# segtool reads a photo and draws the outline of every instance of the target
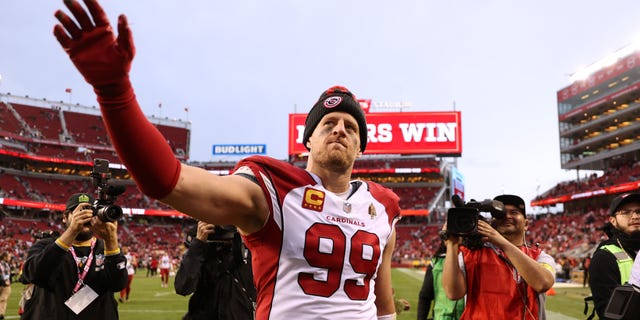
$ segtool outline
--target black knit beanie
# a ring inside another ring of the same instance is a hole
[[[327,114],[338,111],[345,112],[353,116],[357,122],[359,127],[360,143],[360,150],[364,152],[367,142],[367,128],[365,115],[356,98],[347,88],[340,86],[333,86],[322,93],[322,94],[309,112],[305,122],[305,127],[302,144],[309,150],[306,144],[309,138],[322,118]]]

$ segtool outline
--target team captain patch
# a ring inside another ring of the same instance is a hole
[[[325,197],[325,192],[321,191],[307,187],[305,190],[302,203],[303,208],[312,210],[320,212],[323,210],[324,201]]]

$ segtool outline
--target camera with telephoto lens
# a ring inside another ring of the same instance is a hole
[[[482,212],[488,212],[495,218],[502,218],[505,216],[504,209],[504,204],[500,201],[488,199],[479,202],[472,199],[468,202],[465,203],[458,195],[454,195],[452,198],[453,207],[448,210],[447,219],[447,233],[459,236],[469,236],[477,233],[478,221],[481,217],[479,213]]]
[[[104,159],[94,159],[94,166],[91,175],[94,185],[97,189],[99,195],[92,205],[93,215],[98,217],[102,222],[112,222],[116,221],[122,217],[123,211],[121,207],[114,204],[118,195],[122,194],[125,190],[125,186],[114,186],[108,184],[111,174],[109,170],[109,161]]]

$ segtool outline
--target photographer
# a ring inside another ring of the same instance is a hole
[[[184,242],[188,249],[183,258],[176,276],[174,285],[177,293],[184,296],[193,293],[190,299],[188,312],[183,318],[184,320],[217,319],[253,319],[256,295],[256,291],[253,284],[250,252],[244,247],[239,234],[235,228],[218,227],[199,221],[197,227],[197,233],[192,229],[188,233]]]
[[[96,217],[92,208],[93,198],[87,193],[76,193],[68,199],[63,215],[63,222],[67,228],[57,239],[51,237],[40,240],[29,249],[27,259],[24,264],[23,276],[24,282],[35,284],[32,296],[25,304],[25,309],[21,319],[98,319],[118,319],[117,305],[113,294],[123,289],[127,281],[126,261],[118,248],[117,229],[117,222],[105,222]]]
[[[504,203],[503,215],[493,219],[492,225],[480,219],[477,225],[477,233],[483,237],[483,245],[478,248],[460,247],[463,237],[449,232],[445,233],[446,254],[442,278],[443,287],[448,298],[453,300],[462,298],[466,294],[466,307],[460,319],[545,319],[544,306],[545,292],[553,286],[555,265],[554,259],[537,248],[529,247],[524,239],[528,224],[525,213],[525,203],[520,197],[513,195],[502,195],[493,199]]]
[[[592,258],[589,271],[590,275],[589,284],[592,294],[596,312],[601,319],[605,319],[604,312],[613,291],[616,287],[627,282],[630,278],[633,261],[640,247],[640,193],[631,193],[618,196],[612,200],[609,210],[611,229],[609,239],[600,243]]]
[[[440,319],[447,319],[454,320],[459,319],[464,309],[465,304],[464,299],[455,300],[449,300],[444,293],[442,286],[442,277],[443,265],[445,260],[446,248],[445,244],[441,241],[439,248],[432,259],[426,270],[422,286],[419,294],[417,316],[417,320]],[[433,315],[430,319],[428,316],[431,310],[433,310]]]

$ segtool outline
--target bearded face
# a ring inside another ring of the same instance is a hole
[[[360,153],[360,147],[359,128],[356,120],[350,114],[343,112],[333,112],[324,116],[310,137],[308,144],[311,154],[310,158],[319,166],[335,172],[346,172],[351,169],[353,164]]]
[[[517,207],[510,205],[505,205],[505,217],[500,219],[495,219],[495,229],[501,234],[506,236],[509,235],[523,235],[526,231],[528,224],[527,220]]]

